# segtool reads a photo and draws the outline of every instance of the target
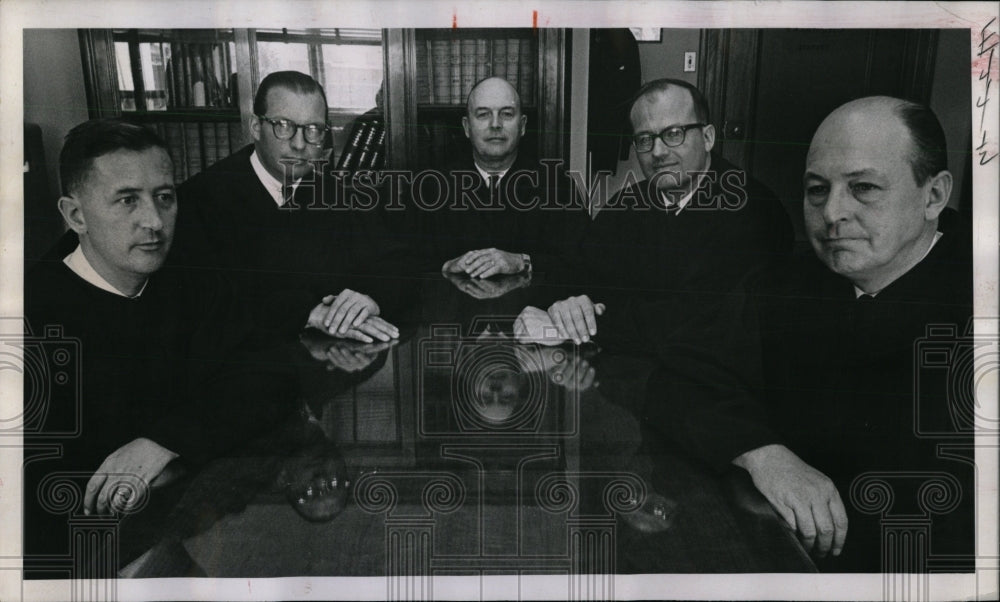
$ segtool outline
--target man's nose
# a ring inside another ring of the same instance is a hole
[[[499,114],[493,114],[490,118],[489,126],[494,129],[497,129],[501,128],[501,119]]]
[[[659,136],[655,136],[653,139],[653,146],[650,152],[655,157],[661,157],[665,156],[671,152],[671,147],[667,146]]]
[[[138,211],[138,225],[142,228],[158,231],[163,228],[164,222],[162,211],[151,198],[146,198],[141,201]]]
[[[850,213],[850,204],[854,201],[847,186],[832,186],[829,194],[823,206],[822,214],[824,221],[828,224],[834,224],[847,219]]]
[[[289,139],[289,144],[293,149],[297,150],[301,150],[305,148],[307,144],[304,134],[304,129],[300,127],[297,127],[292,138]]]

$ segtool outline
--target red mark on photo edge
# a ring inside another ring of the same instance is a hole
[[[452,23],[452,27],[453,29],[457,29],[458,28],[457,19],[457,13],[453,13]]]
[[[533,29],[537,29],[538,25],[538,14],[537,10],[533,10],[532,13],[532,27]]]

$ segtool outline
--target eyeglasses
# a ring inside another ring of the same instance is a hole
[[[667,128],[655,135],[647,133],[639,134],[633,136],[632,141],[637,152],[643,153],[650,152],[653,148],[655,143],[655,139],[658,138],[668,147],[674,147],[679,146],[685,142],[687,132],[691,129],[704,127],[708,124],[700,123],[695,123],[686,125],[672,126]]]
[[[326,133],[330,128],[324,124],[298,124],[292,121],[285,119],[274,119],[261,115],[257,115],[258,118],[269,123],[271,125],[274,136],[280,140],[287,140],[293,138],[299,129],[302,128],[304,140],[310,144],[319,145],[323,143]]]

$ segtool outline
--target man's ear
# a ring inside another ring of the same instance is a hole
[[[941,212],[948,204],[953,184],[953,177],[949,171],[945,170],[932,177],[924,186],[925,199],[924,200],[925,220],[930,221],[936,220]]]
[[[464,132],[466,137],[470,139],[470,131],[469,120],[467,116],[463,116],[461,121]]]
[[[260,141],[261,135],[261,121],[258,117],[254,116],[249,116],[249,128],[252,138],[256,141]]]
[[[705,144],[706,153],[712,150],[714,146],[716,135],[714,125],[708,124],[703,129],[703,133]]]
[[[524,136],[526,130],[527,116],[527,115],[522,114],[520,118],[520,136]]]
[[[71,229],[79,235],[85,234],[87,229],[85,220],[79,200],[69,196],[63,196],[58,199],[57,206],[59,211],[62,215],[68,226]]]

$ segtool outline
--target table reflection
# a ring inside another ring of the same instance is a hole
[[[686,460],[645,417],[646,388],[655,362],[617,350],[614,354],[593,344],[555,346],[517,341],[513,321],[533,289],[522,287],[496,299],[467,296],[448,280],[424,281],[419,320],[391,344],[360,345],[309,332],[275,355],[295,365],[301,387],[299,412],[236,456],[222,459],[184,480],[179,501],[172,505],[156,544],[122,573],[132,576],[171,574],[166,565],[181,573],[225,577],[313,575],[376,575],[393,580],[455,574],[593,574],[725,571],[810,571],[814,567],[775,516],[744,500],[761,501],[751,484],[720,477]],[[155,562],[156,554],[185,561]]]

